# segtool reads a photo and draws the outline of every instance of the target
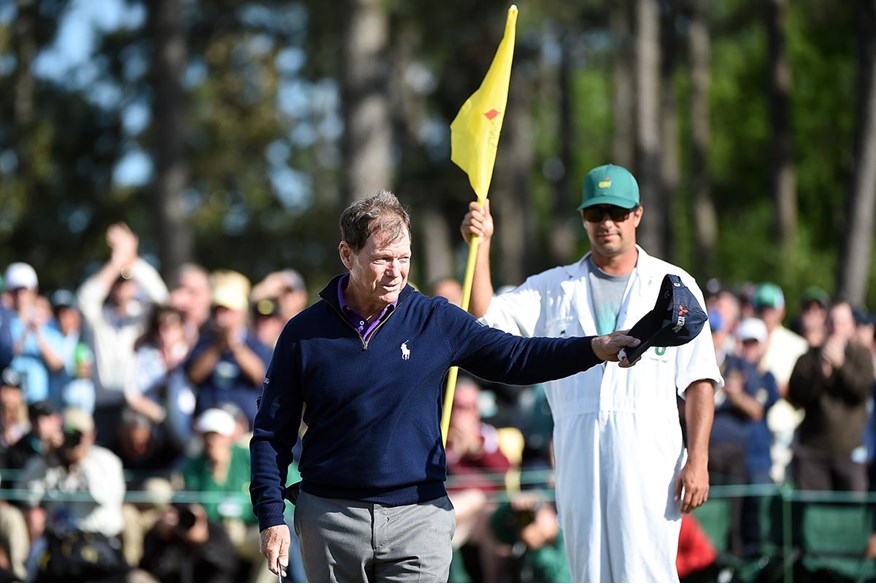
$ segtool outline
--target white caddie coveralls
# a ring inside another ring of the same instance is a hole
[[[709,379],[719,388],[722,384],[708,325],[691,343],[678,347],[650,347],[634,367],[622,369],[615,363],[606,363],[579,374],[544,384],[553,417],[557,505],[573,582],[678,582],[675,563],[680,527],[680,501],[674,501],[675,480],[686,459],[676,400],[694,380]],[[482,322],[521,336],[596,336],[586,257],[576,263],[554,268],[528,278],[522,285],[493,299]],[[706,310],[703,296],[693,277],[678,267],[650,256],[640,248],[637,264],[627,284],[617,322],[617,330],[628,329],[654,307],[665,273],[677,274]]]

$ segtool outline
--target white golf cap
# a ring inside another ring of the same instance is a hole
[[[236,425],[234,417],[228,412],[222,409],[216,408],[209,408],[199,416],[195,425],[195,429],[201,433],[214,432],[226,436],[231,436],[234,432]]]
[[[758,318],[746,318],[741,321],[737,327],[736,334],[737,338],[742,341],[749,340],[755,340],[763,344],[767,340],[768,334],[764,321]]]
[[[5,272],[4,277],[5,286],[7,290],[14,290],[24,288],[32,290],[36,290],[38,286],[38,280],[36,272],[32,266],[23,262],[14,262],[8,266]]]

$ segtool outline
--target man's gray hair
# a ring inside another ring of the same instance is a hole
[[[374,195],[355,201],[344,210],[340,218],[341,238],[355,251],[362,250],[369,236],[378,231],[386,233],[390,237],[390,241],[395,241],[404,235],[411,236],[411,225],[409,215],[393,193],[384,189]]]

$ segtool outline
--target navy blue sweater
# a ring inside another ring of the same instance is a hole
[[[284,523],[284,486],[302,416],[307,426],[298,467],[302,477],[302,491],[319,496],[398,505],[432,500],[445,494],[446,464],[440,427],[443,393],[442,379],[450,366],[458,366],[484,379],[513,384],[531,384],[569,376],[600,363],[591,346],[591,337],[569,338],[522,338],[480,324],[474,317],[442,298],[430,298],[407,286],[401,293],[396,308],[366,341],[343,316],[337,297],[339,275],[320,292],[322,299],[289,321],[278,340],[266,377],[251,443],[251,498],[261,529]]]

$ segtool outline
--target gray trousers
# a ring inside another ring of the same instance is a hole
[[[294,526],[299,539],[305,573],[309,582],[447,582],[452,553],[451,541],[456,523],[453,507],[448,497],[413,505],[391,506],[340,499],[321,498],[302,491],[298,497],[294,514]]]

